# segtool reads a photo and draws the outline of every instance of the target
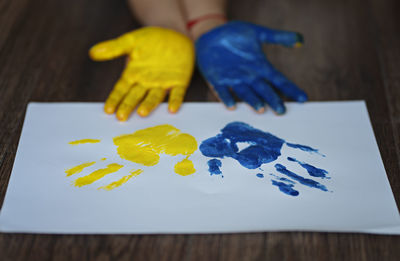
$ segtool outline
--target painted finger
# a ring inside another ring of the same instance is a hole
[[[187,88],[182,86],[183,87],[176,87],[172,88],[169,94],[168,108],[171,113],[176,113],[179,109],[184,99],[184,98],[186,91]]]
[[[235,109],[236,105],[235,101],[230,91],[227,87],[223,86],[214,86],[209,83],[208,84],[209,86],[212,91],[217,97],[220,101],[222,101],[229,110],[231,110]]]
[[[113,114],[118,106],[119,104],[131,88],[131,84],[126,81],[122,76],[117,82],[114,87],[107,99],[104,106],[104,111],[108,114]]]
[[[268,64],[266,64],[266,66],[260,72],[263,77],[271,83],[280,91],[286,96],[294,100],[299,102],[303,102],[307,101],[308,97],[306,93],[285,77],[282,73],[275,69],[272,65]]]
[[[155,88],[150,90],[146,97],[141,104],[138,109],[137,112],[140,116],[144,117],[149,115],[164,99],[167,91],[164,89],[159,88]]]
[[[138,103],[142,100],[145,95],[147,91],[147,89],[139,85],[132,87],[131,89],[118,108],[116,115],[117,118],[121,121],[125,121],[127,120],[129,116],[136,107]]]
[[[279,44],[280,44],[287,47],[299,47],[303,45],[304,43],[304,39],[302,35],[300,33],[281,30],[276,30],[253,24],[252,25],[253,27],[256,31],[260,40],[261,41],[266,43]]]
[[[243,85],[239,86],[233,86],[232,88],[236,95],[241,99],[247,103],[256,111],[260,113],[264,112],[264,110],[265,110],[263,101],[254,93],[252,89],[247,86]]]
[[[262,81],[261,79],[256,81],[252,84],[252,88],[256,93],[257,94],[264,99],[267,104],[278,114],[284,114],[286,110],[282,100],[280,98],[269,84],[263,80]]]
[[[89,55],[93,60],[97,61],[101,61],[113,59],[120,56],[130,53],[133,49],[134,37],[133,38],[134,33],[130,32],[123,35],[115,39],[110,40],[98,43],[92,47],[89,51]]]

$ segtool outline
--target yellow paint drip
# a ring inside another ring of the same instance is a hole
[[[80,139],[82,140],[78,140],[69,142],[70,145],[75,145],[89,143],[98,143],[101,141],[98,139]]]
[[[96,163],[97,162],[88,162],[81,164],[71,168],[65,171],[65,173],[68,175],[66,176],[70,176],[74,174],[79,173],[85,168],[90,166]]]
[[[127,175],[123,177],[117,181],[111,183],[105,186],[99,187],[98,189],[112,190],[115,188],[116,188],[127,182],[127,181],[133,177],[137,176],[143,172],[143,170],[139,169],[137,170],[132,170],[130,175]]]
[[[176,173],[182,176],[186,176],[195,173],[196,170],[195,169],[192,161],[186,158],[179,162],[175,165],[174,169]]]
[[[123,166],[116,163],[111,163],[113,164],[109,164],[106,168],[97,170],[86,176],[81,177],[75,180],[74,185],[78,187],[79,187],[91,184],[96,181],[100,179],[106,175],[112,173],[116,172],[123,167]]]
[[[165,124],[136,131],[132,134],[118,136],[113,139],[114,143],[117,147],[117,152],[121,158],[147,166],[153,166],[159,162],[160,154],[163,153],[171,156],[175,156],[179,154],[189,156],[197,149],[197,143],[194,137],[186,133],[182,133],[179,129],[167,124]],[[175,172],[181,175],[190,171],[194,170],[193,163],[191,167],[189,166],[191,161],[186,158],[186,162],[185,160],[179,163],[175,166]]]

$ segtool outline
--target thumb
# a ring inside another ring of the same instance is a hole
[[[101,61],[113,59],[120,56],[127,54],[132,51],[134,42],[134,30],[121,36],[117,38],[106,41],[101,42],[93,46],[89,51],[89,55],[93,60],[97,61]]]

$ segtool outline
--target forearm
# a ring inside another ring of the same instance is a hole
[[[132,12],[143,25],[148,26],[157,26],[172,29],[182,33],[188,36],[188,32],[186,28],[186,22],[183,14],[183,10],[181,5],[180,0],[128,0],[128,3]]]
[[[186,20],[189,21],[196,19],[205,15],[212,14],[220,14],[225,17],[226,13],[226,0],[179,0],[183,3],[185,14]],[[204,33],[216,27],[225,23],[224,19],[216,17],[204,20],[197,23],[190,28],[190,34],[195,41],[199,37]]]

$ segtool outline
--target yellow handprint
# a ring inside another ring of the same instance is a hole
[[[99,43],[92,47],[89,52],[90,57],[94,60],[101,61],[112,59],[124,55],[128,55],[128,62],[120,78],[115,85],[106,102],[104,107],[105,113],[112,114],[117,110],[116,115],[119,120],[125,121],[138,104],[144,99],[137,110],[139,116],[146,116],[161,103],[164,99],[168,90],[170,90],[169,97],[169,112],[176,113],[181,105],[193,71],[194,63],[194,49],[192,41],[187,37],[182,34],[172,30],[158,27],[145,27],[140,29],[127,33],[115,39]]]
[[[174,172],[182,176],[186,176],[195,173],[195,169],[193,163],[189,158],[197,149],[197,142],[194,137],[181,131],[173,126],[168,124],[164,124],[139,130],[131,134],[121,135],[113,138],[117,153],[121,159],[136,163],[145,166],[154,166],[160,161],[160,154],[165,154],[171,156],[182,155],[186,157],[181,161],[176,163],[174,167]],[[122,164],[114,163],[108,164],[106,168],[96,170],[90,173],[74,180],[73,185],[79,187],[89,185],[101,179],[107,175],[117,172],[124,167]],[[144,171],[141,169],[132,169],[129,174],[98,189],[111,190],[122,185],[130,179],[137,176]],[[80,173],[97,162],[92,161],[79,164],[65,171],[67,177]],[[88,141],[94,141],[94,139],[84,139],[75,141],[69,142],[70,145],[93,143]],[[103,157],[102,161],[107,159]]]

